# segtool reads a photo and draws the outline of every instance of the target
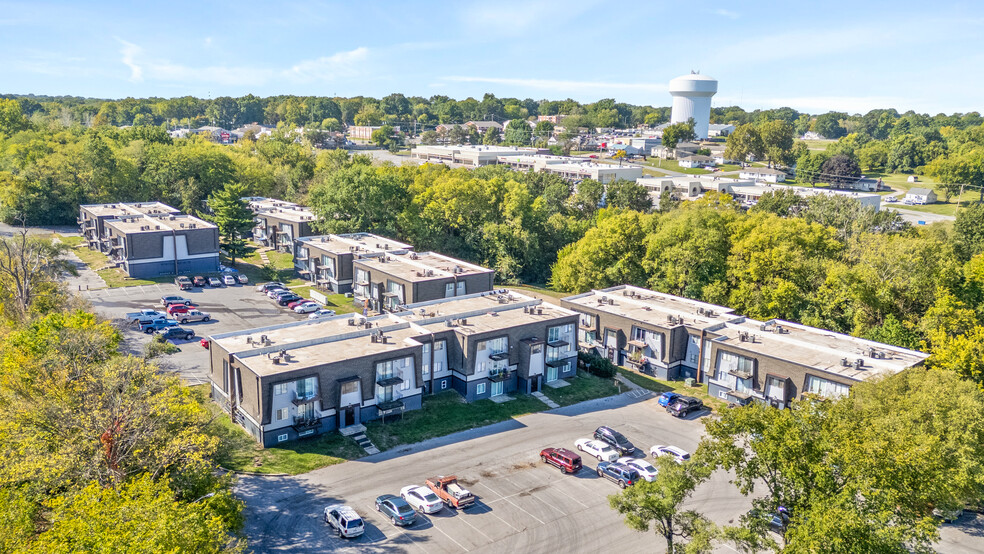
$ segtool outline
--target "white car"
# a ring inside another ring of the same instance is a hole
[[[335,315],[335,311],[327,309],[319,309],[307,315],[309,319],[316,319],[330,317]]]
[[[664,455],[670,456],[679,463],[682,463],[690,459],[690,454],[686,451],[678,447],[667,445],[656,445],[651,448],[650,453],[654,458]]]
[[[421,513],[430,514],[439,512],[443,506],[441,499],[432,491],[428,487],[412,485],[401,488],[400,496],[417,511]]]
[[[651,463],[643,459],[628,457],[618,458],[617,463],[620,464],[625,465],[634,469],[638,472],[643,479],[650,482],[656,478],[658,471]]]
[[[578,450],[597,458],[600,461],[614,462],[619,457],[618,453],[610,446],[606,443],[591,439],[583,438],[576,441],[575,445]]]
[[[320,305],[317,303],[311,300],[302,302],[294,307],[293,310],[296,313],[302,314],[307,313],[311,313],[319,309]]]
[[[365,527],[364,522],[354,509],[346,505],[332,505],[324,508],[324,513],[325,523],[332,527],[338,536],[349,538],[360,536],[364,533]]]
[[[224,275],[223,280],[224,284],[228,286],[233,286],[237,284],[237,280],[235,276],[231,274],[228,274]]]

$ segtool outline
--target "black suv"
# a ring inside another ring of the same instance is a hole
[[[682,396],[674,399],[666,408],[667,412],[676,417],[683,417],[692,412],[703,410],[704,406],[701,400],[693,397],[686,396]]]
[[[622,456],[629,456],[635,453],[636,447],[622,434],[606,426],[602,426],[597,428],[593,435],[594,439],[602,441],[612,446]]]
[[[640,477],[639,473],[634,469],[627,466],[615,463],[603,462],[598,464],[597,472],[598,476],[608,479],[616,483],[623,489],[634,484],[639,481]]]

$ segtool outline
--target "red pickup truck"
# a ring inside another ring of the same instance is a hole
[[[456,508],[464,509],[473,506],[476,501],[475,496],[469,491],[460,486],[457,482],[456,476],[441,476],[427,479],[426,484],[449,508]]]

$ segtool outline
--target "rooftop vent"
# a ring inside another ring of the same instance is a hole
[[[845,367],[849,367],[852,365],[850,361],[846,358],[842,358],[841,363],[842,366]]]
[[[452,319],[448,319],[445,321],[446,327],[454,327],[454,323]]]
[[[704,315],[705,313],[705,309],[702,307],[698,307],[697,312],[700,315]]]
[[[854,369],[859,370],[864,367],[864,360],[860,358],[854,362]]]

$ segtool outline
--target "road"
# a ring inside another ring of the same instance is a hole
[[[906,209],[898,207],[892,204],[888,204],[883,201],[881,205],[882,209],[892,210],[898,212],[904,220],[914,225],[931,224],[936,222],[949,221],[954,221],[955,217],[951,215],[945,215],[929,213]]]

